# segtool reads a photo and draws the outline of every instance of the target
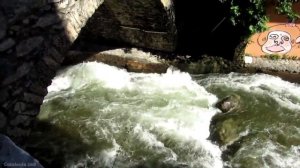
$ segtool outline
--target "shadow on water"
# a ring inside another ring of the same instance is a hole
[[[32,131],[31,136],[26,140],[28,141],[24,144],[24,148],[33,156],[38,159],[43,166],[48,167],[64,167],[67,163],[67,159],[77,160],[76,156],[79,160],[80,154],[85,154],[91,151],[92,147],[88,144],[83,142],[79,134],[75,132],[69,132],[58,127],[46,121],[37,121]],[[70,159],[70,153],[74,154]]]
[[[108,141],[104,138],[95,134],[94,130],[92,130],[85,124],[87,119],[92,116],[92,110],[83,106],[68,104],[74,100],[72,99],[67,101],[66,99],[58,98],[57,99],[50,101],[42,106],[41,112],[31,132],[31,133],[23,147],[36,158],[40,161],[43,166],[52,168],[53,167],[95,167],[95,165],[100,165],[98,160],[94,161],[93,156],[97,155],[97,156],[101,155],[101,152],[111,148],[113,146],[111,141]]]

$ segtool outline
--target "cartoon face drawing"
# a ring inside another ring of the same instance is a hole
[[[292,45],[291,36],[289,33],[282,31],[272,31],[268,33],[267,40],[262,46],[262,51],[269,54],[284,54],[288,52],[292,49]]]

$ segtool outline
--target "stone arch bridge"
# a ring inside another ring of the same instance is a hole
[[[132,1],[110,0],[104,2],[103,0],[25,0],[0,0],[0,132],[8,135],[18,141],[19,140],[30,133],[30,128],[39,112],[45,95],[47,94],[47,88],[63,60],[67,50],[78,37],[83,39],[88,38],[100,37],[108,39],[117,40],[142,47],[168,51],[173,51],[175,47],[176,30],[173,17],[171,0],[136,0]]]

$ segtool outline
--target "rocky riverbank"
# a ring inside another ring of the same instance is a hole
[[[219,73],[228,73],[233,71],[237,71],[241,68],[232,62],[227,60],[220,57],[207,56],[203,56],[199,59],[195,60],[191,60],[191,56],[169,55],[163,55],[155,54],[134,48],[118,48],[120,49],[115,49],[98,52],[69,51],[64,61],[63,65],[71,65],[76,64],[80,62],[87,61],[97,61],[101,62],[121,68],[123,68],[131,72],[158,73],[162,73],[166,72],[168,67],[172,66],[182,71],[194,74]]]
[[[118,48],[116,49],[112,49],[99,52],[93,51],[84,52],[84,51],[73,50],[69,51],[64,61],[63,65],[71,65],[86,61],[97,61],[122,68],[123,68],[131,72],[156,73],[163,73],[167,71],[168,67],[172,66],[182,71],[192,74],[222,73],[238,72],[241,73],[263,73],[278,76],[285,80],[296,83],[300,83],[300,60],[271,60],[264,58],[253,58],[251,63],[247,62],[244,64],[231,61],[221,58],[222,57],[208,56],[204,55],[196,60],[191,58],[191,56],[169,55],[168,54],[162,55],[144,51],[136,48]]]

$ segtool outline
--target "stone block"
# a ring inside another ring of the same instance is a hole
[[[1,52],[5,51],[9,49],[15,45],[15,41],[11,38],[9,38],[5,40],[1,43],[0,44],[0,52]]]
[[[21,112],[25,110],[26,108],[26,104],[22,102],[17,102],[14,107],[14,111],[19,112]]]
[[[28,54],[35,49],[38,49],[36,48],[41,47],[41,43],[42,44],[44,40],[43,37],[39,36],[35,36],[37,37],[33,37],[22,41],[17,45],[16,49],[17,53],[17,57],[21,57],[26,55]]]
[[[30,92],[37,94],[41,96],[43,96],[47,95],[48,91],[47,93],[47,88],[45,88],[39,85],[34,83],[35,84],[32,84],[29,88]]]
[[[7,23],[5,17],[2,12],[1,10],[0,12],[0,24],[1,22],[0,27],[0,40],[4,38],[6,35],[7,27]]]
[[[34,27],[39,27],[44,28],[48,26],[53,25],[60,22],[60,20],[58,16],[54,14],[49,14],[47,15],[46,15],[42,17],[40,17],[36,24],[35,23]]]
[[[32,63],[25,63],[23,64],[19,67],[15,73],[9,76],[5,79],[3,81],[1,84],[3,85],[7,85],[18,80],[28,73],[32,67]]]
[[[0,99],[0,103],[2,103],[6,101],[8,99],[9,95],[8,90],[6,89],[1,89],[0,92],[0,96],[1,94]]]
[[[27,102],[35,104],[42,104],[43,102],[44,97],[43,96],[39,96],[32,93],[24,93],[24,101]]]
[[[64,56],[57,51],[54,47],[47,47],[47,49],[45,51],[45,56],[49,56],[53,58],[57,63],[61,63],[63,61],[64,57]]]
[[[43,60],[46,65],[48,65],[49,68],[55,70],[59,67],[59,62],[58,64],[55,60],[50,57],[45,56],[44,58],[43,56]]]
[[[24,137],[29,136],[30,132],[30,131],[29,129],[25,129],[17,127],[14,127],[8,126],[7,130],[7,134],[10,136],[15,138],[20,137]]]
[[[20,114],[29,116],[33,116],[34,117],[38,115],[39,114],[39,110],[38,109],[34,109],[32,110],[24,111],[18,114]]]
[[[11,126],[24,126],[26,127],[30,125],[32,120],[33,120],[33,117],[32,116],[22,115],[17,115],[16,118],[13,119],[9,122]]]

